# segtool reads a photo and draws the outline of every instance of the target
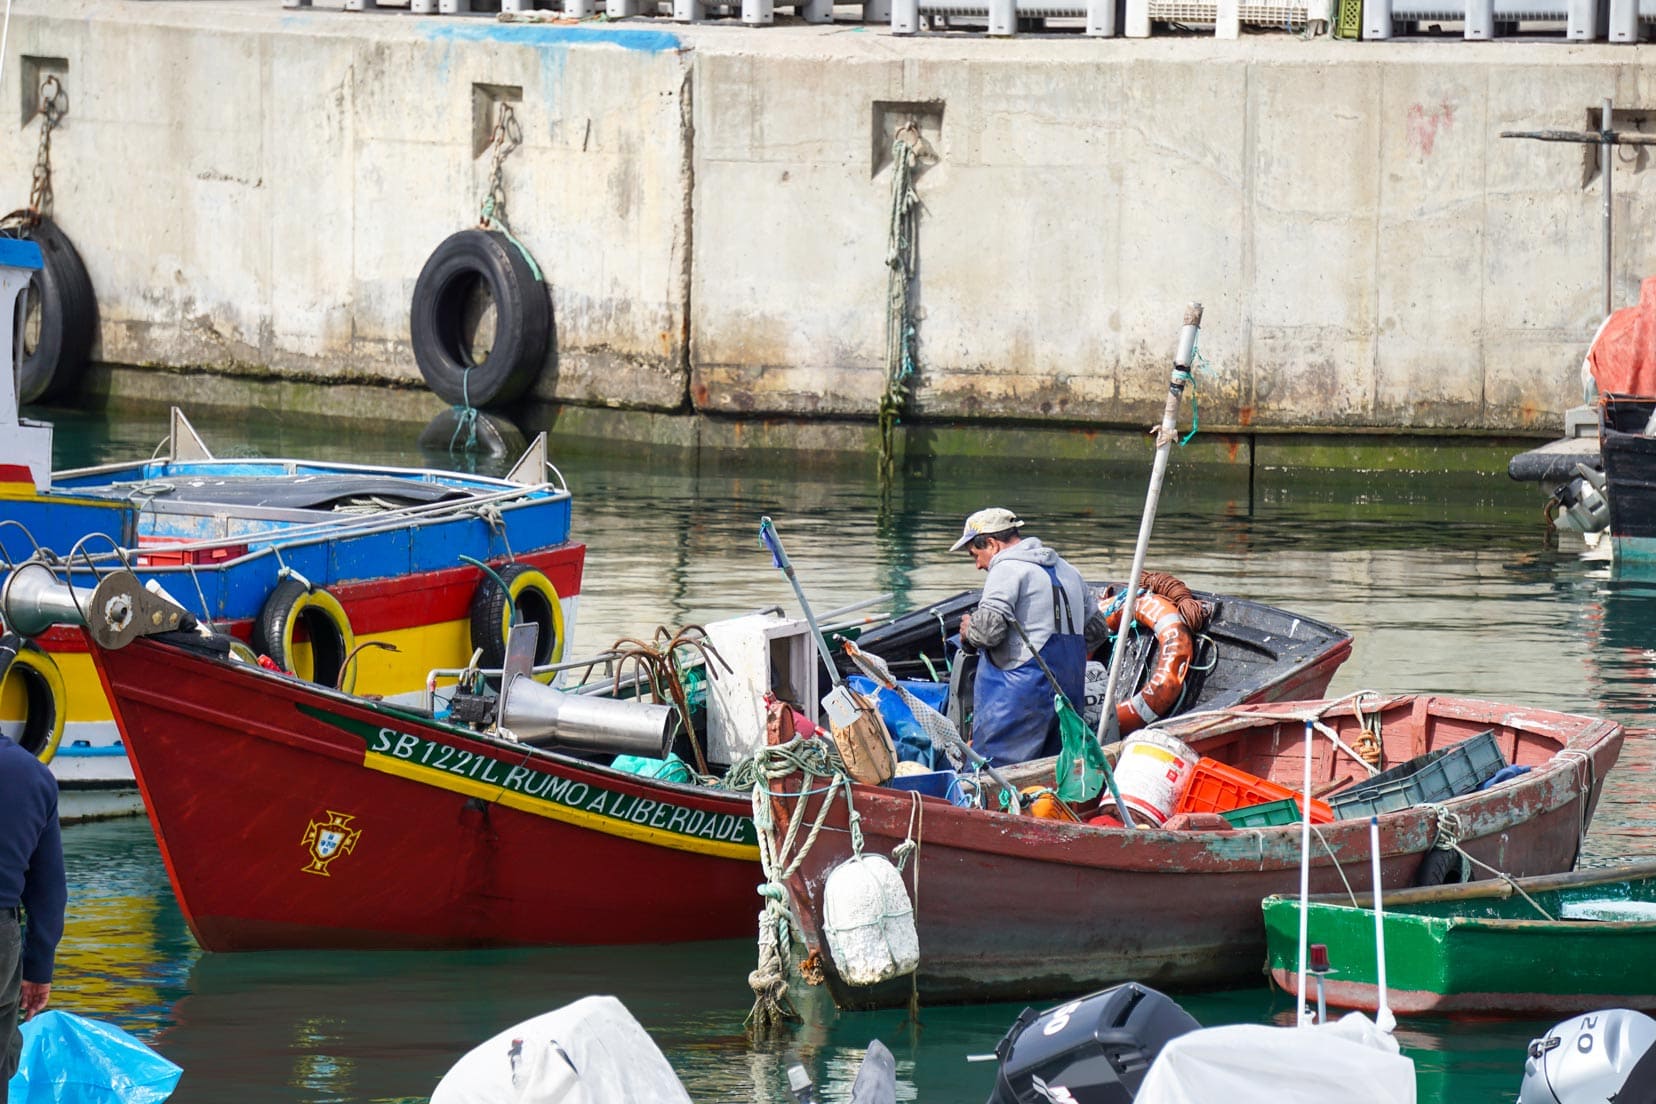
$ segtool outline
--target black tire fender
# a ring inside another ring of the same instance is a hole
[[[513,563],[496,569],[523,620],[539,625],[534,664],[540,666],[561,661],[565,645],[564,615],[557,590],[545,574],[529,565]],[[498,668],[503,665],[506,649],[506,635],[510,625],[510,609],[505,595],[493,578],[486,574],[474,593],[470,608],[470,632],[473,648],[482,650],[481,665],[485,668]]]
[[[15,703],[22,708],[22,728],[14,741],[43,763],[50,763],[61,743],[66,721],[66,692],[62,675],[51,656],[32,643],[12,632],[0,636],[0,702]]]
[[[1457,850],[1434,848],[1426,852],[1416,873],[1413,885],[1421,887],[1460,883],[1467,880],[1466,862]]]
[[[83,263],[69,239],[50,218],[44,217],[25,235],[41,248],[42,268],[31,274],[28,296],[35,309],[29,315],[39,326],[26,328],[33,331],[33,350],[25,349],[19,375],[19,402],[25,404],[45,401],[71,394],[79,383],[91,351],[97,328],[97,305],[91,282]]]
[[[355,647],[355,638],[345,609],[333,595],[319,587],[308,587],[296,577],[282,580],[266,600],[254,625],[253,648],[304,680],[350,692],[355,684],[355,664],[345,665]],[[342,667],[346,670],[343,682],[340,677]]]
[[[417,365],[429,388],[447,403],[479,407],[507,403],[519,397],[534,382],[546,360],[551,331],[551,311],[547,290],[517,246],[501,232],[471,229],[453,234],[441,243],[426,262],[415,283],[410,312],[411,343]],[[481,289],[493,302],[496,313],[494,344],[480,363],[474,362],[464,330],[469,299]]]

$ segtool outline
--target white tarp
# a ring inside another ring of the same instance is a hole
[[[431,1104],[609,1104],[624,1101],[634,1104],[691,1104],[691,1100],[660,1050],[617,998],[606,996],[592,996],[513,1026],[466,1053],[442,1078],[431,1098]]]
[[[1351,1013],[1336,1022],[1304,1027],[1237,1025],[1198,1030],[1169,1041],[1152,1064],[1135,1099],[1135,1104],[1298,1104],[1416,1104],[1415,1064],[1400,1054],[1397,1041],[1360,1013]]]

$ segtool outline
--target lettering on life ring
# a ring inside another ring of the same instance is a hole
[[[557,590],[545,573],[527,565],[513,563],[497,569],[496,573],[506,585],[505,595],[493,578],[485,574],[473,596],[470,608],[470,635],[472,647],[482,651],[481,663],[484,668],[500,668],[504,663],[507,634],[510,628],[513,606],[523,621],[539,626],[534,663],[537,667],[562,661],[565,643],[564,613]]]
[[[253,647],[280,666],[305,680],[350,692],[355,683],[355,664],[350,666],[341,682],[341,671],[356,644],[346,611],[335,597],[320,587],[309,588],[297,579],[289,578],[281,581],[266,601],[254,626]]]
[[[66,723],[66,691],[61,673],[51,656],[13,632],[0,637],[0,721],[9,732],[18,724],[12,739],[43,763],[50,763],[59,748]]]
[[[1120,734],[1126,735],[1167,715],[1178,704],[1194,652],[1194,638],[1174,602],[1158,593],[1140,594],[1134,608],[1134,620],[1154,633],[1157,644],[1155,668],[1142,688],[1128,700],[1117,703],[1117,717]],[[1111,632],[1120,632],[1123,609],[1118,605],[1106,617]]]

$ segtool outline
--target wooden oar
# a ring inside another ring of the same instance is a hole
[[[1116,716],[1117,686],[1124,660],[1128,634],[1133,620],[1138,588],[1172,444],[1176,436],[1177,413],[1183,392],[1190,379],[1190,370],[1203,311],[1201,303],[1191,303],[1186,309],[1162,419],[1157,435],[1157,447],[1124,601],[1121,629],[1118,633],[1107,678],[1106,693],[1095,737],[1102,744],[1114,743],[1120,738],[1119,723]],[[1135,824],[1124,803],[1116,793],[1118,814],[1127,826]]]

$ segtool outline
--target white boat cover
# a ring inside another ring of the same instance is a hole
[[[1332,1023],[1302,1027],[1235,1025],[1198,1030],[1168,1041],[1152,1065],[1135,1098],[1135,1104],[1270,1104],[1414,1104],[1416,1097],[1414,1062],[1400,1054],[1397,1041],[1362,1014],[1354,1012]]]
[[[624,1101],[634,1104],[691,1104],[691,1100],[660,1050],[618,999],[610,996],[591,996],[511,1027],[468,1052],[445,1074],[431,1097],[431,1104],[609,1104]]]

